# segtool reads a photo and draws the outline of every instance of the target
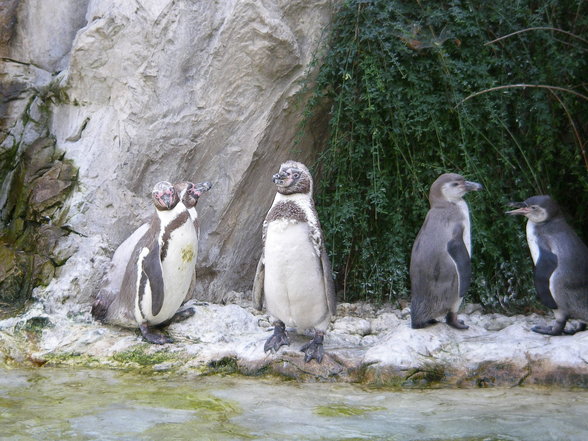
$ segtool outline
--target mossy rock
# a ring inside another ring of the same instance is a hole
[[[387,409],[385,407],[373,406],[354,406],[346,404],[330,404],[332,405],[321,406],[314,408],[314,413],[320,416],[327,417],[347,417],[362,416],[370,412],[375,412],[385,410]]]
[[[182,357],[181,355],[172,353],[166,349],[158,350],[153,350],[153,345],[147,344],[142,344],[133,347],[125,351],[117,353],[112,356],[112,360],[119,364],[126,365],[144,367],[151,367],[165,363],[180,361]]]
[[[20,158],[14,156],[8,165],[16,168],[12,174],[9,194],[4,207],[2,221],[8,226],[0,234],[0,307],[4,312],[9,309],[17,308],[29,299],[33,289],[37,286],[47,285],[54,276],[56,266],[63,265],[70,255],[56,256],[54,251],[62,238],[71,231],[63,227],[67,213],[63,208],[77,181],[78,171],[71,161],[64,160],[63,155],[55,146],[55,140],[51,137],[40,137],[25,148]],[[19,150],[16,145],[9,153],[14,154]]]

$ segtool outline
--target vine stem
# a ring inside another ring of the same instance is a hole
[[[566,106],[560,97],[554,92],[550,91],[560,104],[564,110],[567,116],[573,131],[575,137],[581,154],[583,158],[586,169],[588,170],[588,156],[585,149],[585,144],[582,140],[579,132],[574,121],[572,116],[568,110]]]
[[[588,101],[588,96],[579,93],[573,90],[556,86],[545,85],[537,84],[509,84],[511,85],[506,85],[489,88],[475,93],[471,94],[456,104],[455,109],[466,101],[477,96],[490,92],[512,88],[540,88],[547,89],[552,91],[555,90],[569,93],[577,96],[583,99]]]
[[[568,31],[563,30],[558,28],[548,27],[531,27],[514,32],[485,43],[484,45],[490,45],[502,40],[518,34],[530,31],[537,30],[548,30],[553,31],[560,32],[573,37],[582,41],[588,44],[588,40],[585,39]]]
[[[571,116],[561,100],[554,91],[559,91],[569,93],[588,101],[588,96],[579,93],[573,90],[556,86],[525,84],[514,84],[508,85],[499,86],[483,90],[472,94],[457,103],[455,107],[456,108],[471,98],[490,92],[512,88],[541,88],[549,90],[556,98],[566,113],[572,125],[575,137],[579,144],[580,151],[583,157],[585,165],[588,171],[588,157],[584,148],[584,144],[579,137],[579,134]]]

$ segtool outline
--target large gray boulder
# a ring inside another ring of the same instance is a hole
[[[210,180],[214,188],[198,202],[202,231],[194,297],[219,302],[225,292],[249,289],[260,252],[261,223],[275,193],[270,179],[282,161],[291,158],[310,163],[321,146],[327,129],[324,115],[317,115],[301,136],[300,123],[308,92],[304,86],[312,77],[311,64],[334,8],[332,0],[231,0],[210,2],[145,0],[124,1],[102,0],[8,0],[0,16],[1,52],[5,55],[0,82],[11,98],[2,110],[2,152],[17,148],[13,167],[27,147],[41,137],[54,139],[57,150],[78,169],[78,186],[52,218],[69,232],[54,252],[68,257],[48,287],[37,290],[37,297],[43,299],[49,310],[86,310],[116,247],[151,214],[150,189],[158,180]],[[9,171],[3,179],[0,203],[3,209],[13,181]],[[47,125],[26,116],[32,112],[44,113]]]

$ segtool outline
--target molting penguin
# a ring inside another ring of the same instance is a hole
[[[463,197],[468,191],[479,191],[483,187],[478,183],[466,181],[463,177],[457,174],[442,174],[431,186],[429,195],[430,209],[413,245],[410,264],[411,294],[411,326],[416,329],[425,327],[436,322],[437,317],[445,315],[447,324],[458,329],[468,329],[467,325],[457,318],[457,312],[470,283],[471,271],[471,239],[469,209]]]
[[[542,195],[529,198],[523,202],[510,204],[520,208],[506,212],[512,215],[522,215],[528,218],[526,229],[527,241],[535,267],[534,274],[534,282],[537,294],[541,302],[549,308],[553,309],[556,321],[553,326],[536,326],[532,328],[534,332],[551,335],[560,335],[564,332],[570,334],[586,329],[586,323],[581,323],[579,330],[564,331],[567,320],[575,318],[584,322],[588,321],[588,248],[566,222],[557,203],[550,196]]]
[[[254,305],[258,310],[262,309],[264,296],[268,313],[275,318],[273,335],[265,343],[264,350],[278,350],[280,346],[290,344],[285,330],[286,326],[293,327],[299,330],[314,329],[314,338],[302,347],[306,363],[314,358],[320,363],[324,355],[323,344],[324,335],[331,317],[336,311],[335,289],[329,259],[324,245],[323,236],[312,196],[313,186],[312,178],[306,166],[298,162],[288,161],[281,165],[279,172],[272,177],[277,187],[277,193],[263,224],[263,252],[258,265],[253,288]]]
[[[200,196],[212,188],[212,184],[209,182],[205,182],[194,184],[191,182],[185,181],[174,185],[174,186],[179,195],[181,201],[187,209],[193,222],[199,240],[200,232],[200,225],[196,208],[196,206]]]
[[[187,209],[193,222],[197,237],[197,242],[199,242],[200,236],[200,223],[196,209],[197,204],[200,196],[212,188],[212,184],[209,182],[205,182],[194,184],[191,182],[185,181],[174,185],[179,195],[181,201]],[[189,317],[195,313],[194,309],[189,308],[177,313],[174,319],[184,319]],[[191,284],[186,297],[191,297],[195,287],[197,276],[196,271],[194,271]],[[195,249],[198,251],[198,244]],[[196,254],[194,261],[196,261],[197,256]]]
[[[148,230],[151,223],[147,222],[135,230],[116,250],[111,260],[110,266],[106,274],[97,297],[101,301],[96,303],[95,308],[99,309],[105,305],[110,304],[115,297],[119,294],[127,265],[138,241],[143,237]],[[197,233],[197,237],[199,240],[199,222],[198,215],[195,208],[201,194],[209,190],[213,186],[208,182],[195,184],[186,181],[174,185],[175,188],[180,198],[180,202],[187,208]],[[177,314],[173,318],[186,318],[194,314],[194,309],[187,309]],[[188,294],[192,292],[196,276],[194,272],[193,281]]]
[[[156,210],[146,231],[140,234],[141,227],[133,234],[138,234],[138,240],[129,238],[129,243],[136,241],[128,259],[118,293],[115,285],[108,286],[99,292],[92,308],[92,316],[101,321],[127,327],[138,326],[145,339],[152,343],[161,344],[171,342],[170,338],[153,331],[150,327],[164,324],[172,319],[185,297],[192,280],[197,250],[197,233],[187,208],[180,200],[180,196],[174,186],[164,181],[156,184],[152,192],[152,197]],[[121,252],[121,256],[129,255],[128,250],[131,246],[126,246]]]

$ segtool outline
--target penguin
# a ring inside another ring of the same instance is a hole
[[[555,324],[548,326],[533,326],[532,331],[542,334],[551,335],[573,334],[585,330],[588,319],[588,248],[567,223],[556,201],[548,195],[532,196],[523,202],[514,202],[509,205],[519,208],[506,212],[511,215],[522,215],[527,218],[526,233],[527,240],[534,266],[534,284],[539,300],[547,307],[553,310],[555,317]],[[576,319],[582,321],[577,329],[565,330],[567,319]]]
[[[468,329],[467,325],[457,318],[457,312],[470,285],[471,269],[471,235],[469,209],[463,197],[468,192],[482,190],[480,183],[467,181],[459,174],[447,173],[439,176],[431,186],[429,194],[430,209],[412,247],[410,263],[411,295],[411,325],[413,329],[423,328],[436,322],[437,317],[445,315],[447,324],[457,329]]]
[[[212,188],[212,184],[209,182],[203,182],[195,184],[188,181],[184,181],[173,185],[174,186],[179,195],[181,201],[187,209],[194,224],[198,238],[200,237],[200,225],[196,208],[196,206],[200,196]]]
[[[99,305],[110,304],[113,298],[117,296],[120,291],[127,264],[137,243],[144,235],[149,228],[150,223],[148,222],[142,225],[133,232],[116,250],[111,260],[110,266],[104,279],[98,296],[102,300],[96,304],[96,308],[100,309]],[[208,182],[204,182],[196,184],[186,181],[173,185],[180,196],[180,200],[186,207],[193,221],[197,236],[199,240],[200,231],[198,216],[195,207],[201,194],[211,189],[213,185]],[[174,320],[187,318],[196,313],[194,309],[189,308],[174,316]],[[189,290],[188,295],[192,292],[196,277],[196,272],[194,272],[192,285]]]
[[[176,188],[168,182],[162,181],[155,185],[152,192],[152,197],[156,210],[147,229],[141,227],[125,242],[129,242],[112,258],[118,266],[114,269],[120,272],[121,262],[128,255],[123,277],[117,293],[119,276],[115,275],[107,280],[104,287],[100,290],[92,307],[92,317],[104,322],[126,327],[138,326],[144,338],[150,343],[159,344],[170,343],[172,339],[153,330],[153,326],[164,325],[172,319],[185,298],[191,283],[193,276],[197,251],[197,235],[194,223]],[[134,244],[132,252],[128,249]]]
[[[195,184],[191,182],[185,181],[175,184],[174,186],[178,192],[181,201],[184,205],[187,208],[196,230],[197,242],[200,240],[200,223],[196,209],[196,206],[200,196],[212,188],[212,184],[209,182],[203,182]],[[178,320],[182,320],[191,316],[196,312],[193,308],[189,308],[177,313],[174,317],[174,321]],[[191,284],[186,297],[189,298],[194,290],[197,276],[196,271],[194,271]]]
[[[290,341],[285,326],[296,328],[299,332],[308,329],[314,330],[314,338],[300,349],[305,353],[305,363],[314,359],[321,364],[324,355],[323,340],[332,315],[336,312],[335,288],[329,259],[325,248],[323,235],[313,200],[313,180],[308,168],[300,162],[288,161],[280,165],[279,172],[273,175],[272,179],[277,188],[277,193],[263,223],[262,239],[263,243],[263,251],[257,267],[253,288],[253,297],[255,309],[262,310],[264,298],[267,311],[275,320],[273,335],[265,342],[264,351],[276,351],[283,345],[289,345]]]

